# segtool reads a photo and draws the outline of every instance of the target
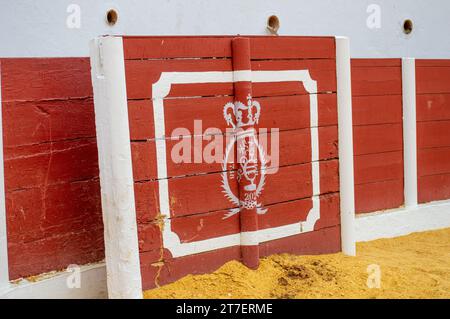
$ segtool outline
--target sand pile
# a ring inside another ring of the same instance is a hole
[[[188,276],[174,283],[145,292],[145,298],[450,298],[450,228],[442,230],[418,233],[392,239],[383,239],[365,243],[357,243],[357,257],[348,257],[341,254],[310,256],[276,255],[262,259],[259,269],[255,271],[250,270],[240,263],[233,261],[226,264],[212,274]],[[367,284],[369,273],[373,279],[376,269],[380,270],[380,288],[369,288]]]

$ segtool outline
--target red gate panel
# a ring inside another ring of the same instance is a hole
[[[327,253],[340,251],[339,213],[339,184],[338,175],[335,38],[275,37],[246,37],[238,39],[230,37],[123,37],[126,80],[141,267],[144,289],[169,282],[189,273],[199,273],[212,270],[231,259],[241,260],[254,267],[257,257],[280,252],[305,253]],[[279,157],[270,157],[278,141]],[[245,154],[245,166],[238,160],[239,154]],[[231,129],[244,129],[242,138]],[[205,158],[205,154],[212,155],[212,159]]]

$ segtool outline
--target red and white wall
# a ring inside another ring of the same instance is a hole
[[[9,284],[13,280],[52,271],[64,270],[71,264],[86,265],[84,274],[87,290],[73,290],[68,293],[64,283],[59,291],[73,296],[88,295],[88,289],[100,295],[105,293],[104,264],[104,242],[94,110],[89,58],[28,58],[28,59],[0,59],[3,150],[4,198],[0,213],[0,295],[4,290],[5,296],[17,296],[22,290],[31,295],[38,290],[31,283]],[[399,235],[414,231],[450,226],[449,206],[450,192],[450,64],[447,60],[415,60],[417,156],[417,207],[405,207],[405,144],[403,110],[402,59],[354,59],[351,63],[353,123],[354,179],[357,239],[362,240]],[[147,98],[137,89],[128,93],[131,145],[134,163],[135,193],[144,192],[145,181],[151,180],[151,176],[144,176],[151,161],[141,157],[141,150],[151,146],[152,142],[146,142],[149,122],[141,122],[142,117],[133,111],[148,112]],[[158,236],[153,236],[151,218],[138,208],[150,204],[136,201],[136,209],[140,238],[141,260],[152,253],[148,245],[158,240]],[[125,64],[127,75],[139,82],[139,72],[145,68],[145,64],[159,64],[142,56],[131,58]],[[200,271],[192,262],[180,260],[177,272],[163,275],[163,283],[173,280],[185,274]],[[336,112],[330,112],[330,126],[318,127],[322,139],[336,140]],[[230,248],[218,258],[213,258],[216,267],[240,253]],[[331,160],[337,158],[335,145],[331,143],[325,151]],[[45,280],[38,284],[43,290],[55,284]],[[223,64],[224,70],[230,67],[226,61],[210,62]],[[149,265],[159,261],[159,254],[157,259],[149,258]],[[184,61],[187,71],[194,62]],[[267,247],[267,253],[278,252],[275,248]],[[173,110],[177,113],[177,104],[173,100]],[[337,242],[328,252],[339,248]],[[323,109],[319,107],[319,123]],[[275,103],[279,97],[269,97]],[[209,104],[200,100],[197,105]],[[195,264],[203,264],[201,257]],[[65,282],[62,275],[58,281]],[[331,94],[324,99],[333,99]],[[300,252],[311,252],[306,248]],[[334,178],[332,173],[327,181]],[[194,227],[199,223],[192,221]]]

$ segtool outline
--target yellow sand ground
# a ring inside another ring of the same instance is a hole
[[[144,292],[145,298],[450,298],[450,228],[447,229],[418,233],[392,239],[383,239],[357,244],[357,257],[348,257],[340,253],[328,255],[310,256],[276,255],[262,259],[259,269],[253,272],[237,261],[229,262],[213,273],[202,275],[189,275],[172,284]],[[368,265],[378,265],[381,273],[380,288],[368,288],[367,283],[369,275],[376,276],[376,267]]]

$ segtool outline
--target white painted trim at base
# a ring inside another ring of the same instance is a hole
[[[450,200],[444,200],[423,204],[413,207],[378,212],[357,216],[355,223],[356,239],[358,242],[367,241],[383,238],[389,238],[401,236],[416,232],[426,231],[440,229],[450,227]]]
[[[81,266],[80,274],[81,283],[80,288],[68,288],[67,279],[73,273],[67,272],[60,272],[35,282],[31,282],[24,279],[17,283],[10,283],[6,286],[0,287],[0,299],[89,299],[107,298],[106,268],[104,263]]]

